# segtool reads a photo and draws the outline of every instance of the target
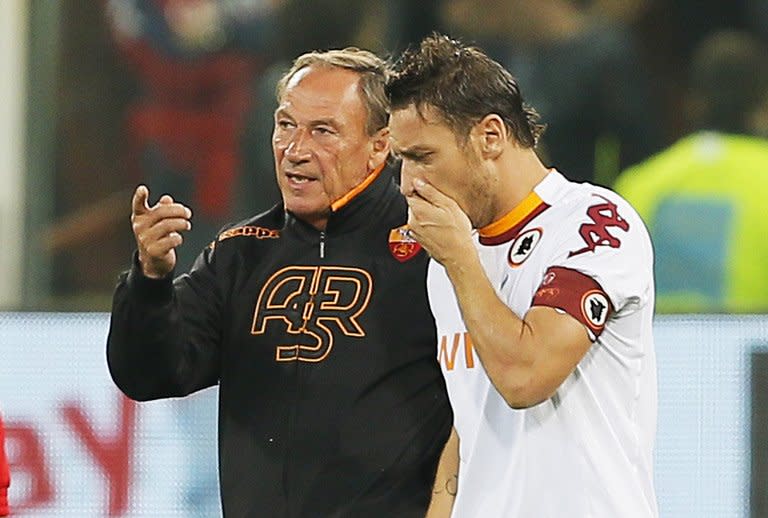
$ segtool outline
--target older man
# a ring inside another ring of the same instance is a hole
[[[269,211],[222,231],[189,272],[172,281],[177,248],[190,224],[191,210],[166,195],[150,206],[148,189],[140,185],[134,194],[132,219],[138,250],[131,271],[122,278],[115,294],[107,351],[112,377],[127,396],[140,400],[179,396],[219,383],[220,485],[225,516],[337,517],[388,516],[422,517],[427,509],[438,458],[451,428],[451,412],[434,350],[436,334],[424,287],[428,257],[400,228],[407,222],[407,207],[386,166],[389,150],[384,62],[368,52],[350,49],[302,55],[279,83],[273,142],[277,180],[284,201]]]

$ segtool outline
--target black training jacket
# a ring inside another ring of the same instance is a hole
[[[423,517],[428,505],[438,458],[450,431],[452,415],[436,357],[436,333],[426,294],[427,254],[390,231],[406,223],[408,207],[387,171],[332,215],[323,233],[285,213],[281,205],[224,231],[198,259],[190,272],[170,281],[144,278],[134,258],[133,269],[122,275],[115,292],[107,348],[108,365],[114,381],[128,397],[139,400],[181,396],[218,383],[220,480],[224,514],[228,517]]]

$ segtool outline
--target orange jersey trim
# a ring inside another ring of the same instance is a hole
[[[510,240],[531,220],[549,207],[533,190],[523,201],[498,220],[478,230],[481,244],[492,245],[499,244]]]
[[[368,175],[361,183],[352,189],[342,197],[331,204],[331,211],[337,211],[348,203],[356,196],[368,187],[378,176],[384,168],[385,164],[382,164]]]

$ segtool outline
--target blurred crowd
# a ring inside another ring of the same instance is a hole
[[[62,4],[55,196],[55,213],[49,246],[54,266],[52,292],[63,299],[92,294],[94,302],[83,309],[104,309],[101,295],[109,294],[133,247],[128,221],[130,192],[138,182],[148,183],[151,192],[168,192],[195,209],[194,229],[181,250],[181,265],[186,268],[223,223],[265,210],[277,201],[270,142],[275,80],[295,56],[309,50],[355,45],[391,56],[435,29],[479,45],[511,70],[547,128],[538,150],[545,162],[572,179],[614,187],[635,204],[648,225],[656,247],[659,310],[674,312],[763,312],[768,310],[768,278],[759,271],[768,254],[768,216],[761,206],[768,194],[768,0],[387,0],[98,0],[99,10],[86,0],[66,0]],[[73,221],[91,220],[79,230]]]

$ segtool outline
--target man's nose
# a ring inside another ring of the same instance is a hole
[[[308,159],[310,153],[309,136],[306,130],[302,128],[296,128],[296,129],[291,136],[285,153],[286,158],[292,162],[301,162]]]

